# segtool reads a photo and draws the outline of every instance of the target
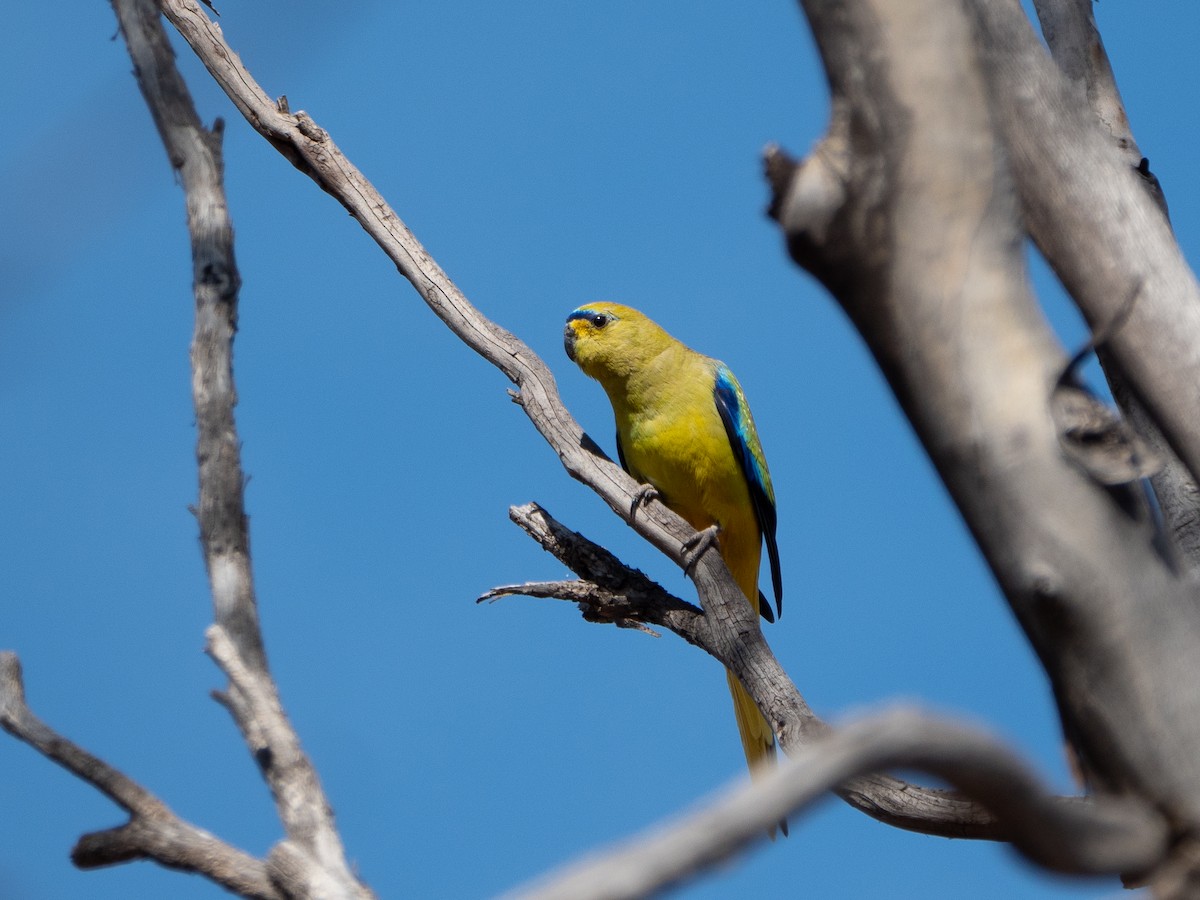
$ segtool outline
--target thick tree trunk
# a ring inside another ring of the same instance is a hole
[[[1051,678],[1067,732],[1097,791],[1142,797],[1186,833],[1200,825],[1200,695],[1191,686],[1200,645],[1200,615],[1194,583],[1182,575],[1137,496],[1138,486],[1108,486],[1065,456],[1052,407],[1067,360],[1030,293],[1021,250],[1027,224],[1092,322],[1102,330],[1136,294],[1136,306],[1106,340],[1123,375],[1190,473],[1200,464],[1200,435],[1195,414],[1200,386],[1200,296],[1161,211],[1084,106],[1070,104],[1072,94],[1015,1],[951,3],[933,1],[840,3],[809,0],[802,4],[814,28],[833,92],[833,122],[818,150],[794,169],[777,153],[770,166],[776,194],[773,208],[795,260],[822,279],[861,331],[957,503]]]

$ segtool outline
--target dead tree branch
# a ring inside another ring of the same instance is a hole
[[[127,776],[54,731],[32,712],[26,702],[20,662],[15,653],[0,651],[0,727],[107,796],[131,816],[125,825],[83,835],[71,853],[73,862],[82,869],[95,868],[142,859],[151,860],[169,868],[201,874],[230,891],[244,897],[277,900],[283,899],[270,877],[265,863],[177,817],[163,802]]]
[[[1184,466],[1175,468],[1175,491],[1164,493],[1164,504],[1194,505],[1200,431],[1194,413],[1200,388],[1200,286],[1184,260],[1164,214],[1135,172],[1114,152],[1112,136],[1087,106],[1074,102],[1069,84],[1045,53],[1023,13],[1009,4],[974,3],[968,8],[982,48],[981,65],[999,134],[1008,151],[1025,224],[1094,328],[1119,312],[1122,297],[1139,294],[1129,321],[1108,338],[1106,365],[1117,372]],[[1089,679],[1067,689],[1088,707],[1069,714],[1087,734],[1085,754],[1110,785],[1135,785],[1181,820],[1200,822],[1199,768],[1194,750],[1200,743],[1200,703],[1182,681],[1200,640],[1200,611],[1194,582],[1164,573],[1154,564],[1155,552],[1143,543],[1142,559],[1121,573],[1136,575],[1098,605],[1093,598],[1078,611],[1096,622],[1109,617],[1103,644],[1120,643],[1118,655],[1096,645],[1068,677]],[[1113,575],[1114,561],[1099,559],[1095,571]],[[1100,666],[1113,681],[1091,681]]]
[[[1131,142],[1127,128],[1115,138],[1047,55],[1018,3],[971,3],[967,5],[977,35],[987,95],[1014,174],[1026,227],[1094,329],[1113,319],[1125,298],[1141,291],[1135,314],[1108,342],[1113,361],[1193,478],[1200,470],[1200,432],[1193,413],[1200,401],[1200,285],[1183,257],[1162,209],[1147,189],[1141,173],[1116,148]],[[1114,88],[1106,109],[1120,103]]]
[[[768,827],[813,805],[835,787],[855,775],[897,767],[922,771],[947,781],[996,813],[1018,850],[1046,868],[1069,872],[1114,873],[1140,869],[1160,859],[1168,836],[1164,823],[1137,805],[1114,799],[1096,803],[1058,799],[1046,791],[1025,765],[995,738],[976,730],[911,710],[898,709],[842,726],[804,748],[796,756],[759,780],[745,780],[677,821],[658,826],[572,864],[506,896],[523,900],[612,900],[647,897],[694,878],[728,860],[751,845],[764,842]]]
[[[236,395],[233,379],[232,344],[237,325],[237,305],[240,280],[233,252],[233,231],[224,194],[221,140],[224,126],[220,119],[211,131],[202,125],[184,80],[175,67],[174,56],[155,3],[142,0],[114,0],[112,4],[134,66],[134,73],[173,168],[178,174],[184,190],[188,229],[191,237],[196,316],[191,354],[194,404],[198,431],[199,503],[196,511],[217,621],[229,630],[249,664],[266,669],[250,566],[248,530],[242,488],[244,480],[234,414]]]
[[[350,873],[329,806],[314,769],[283,710],[275,684],[263,671],[247,665],[231,635],[219,623],[208,628],[206,650],[230,680],[230,690],[216,696],[231,712],[272,791],[287,837],[272,849],[267,863],[272,877],[288,897],[373,897],[372,893]]]
[[[1168,214],[1165,195],[1135,139],[1094,16],[1091,0],[1035,0],[1035,7],[1052,56],[1076,96],[1075,106],[1090,109],[1123,163],[1139,175],[1140,184],[1163,213]],[[1155,421],[1126,382],[1121,369],[1104,346],[1097,349],[1114,397],[1132,424],[1164,462],[1163,470],[1150,478],[1162,512],[1164,524],[1190,573],[1200,575],[1200,495],[1194,479],[1169,445]],[[1055,247],[1041,245],[1038,231],[1032,235],[1050,261]]]
[[[113,7],[132,60],[139,85],[185,193],[188,226],[192,241],[196,326],[192,349],[193,389],[197,423],[200,500],[197,512],[217,623],[210,637],[212,652],[230,676],[232,686],[223,700],[234,716],[272,790],[286,833],[287,867],[263,864],[177,818],[158,800],[111,767],[54,735],[25,708],[16,657],[6,657],[5,727],[98,788],[132,814],[128,825],[83,837],[72,856],[84,868],[143,858],[194,871],[246,896],[371,896],[349,871],[329,807],[311,765],[282,712],[266,663],[251,577],[239,443],[233,413],[236,397],[232,372],[232,348],[240,280],[234,259],[232,231],[222,185],[221,126],[209,131],[202,126],[184,82],[175,68],[173,54],[153,0],[113,0]]]
[[[863,335],[959,507],[1051,679],[1066,730],[1098,792],[1139,797],[1188,832],[1199,820],[1200,698],[1188,687],[1200,630],[1195,590],[1162,552],[1155,527],[1125,490],[1103,486],[1065,459],[1049,406],[1066,357],[1029,292],[1021,250],[1024,223],[1061,257],[1067,287],[1098,326],[1112,321],[1140,286],[1137,308],[1107,344],[1176,452],[1193,472],[1200,457],[1200,431],[1195,426],[1200,346],[1195,340],[1200,298],[1163,217],[1086,110],[1075,106],[1015,0],[953,4],[922,0],[901,4],[872,0],[850,7],[832,0],[803,0],[831,84],[833,119],[817,151],[799,165],[772,151],[767,169],[775,194],[772,207],[794,259],[822,279]]]
[[[1144,159],[1133,137],[1130,125],[1104,45],[1096,23],[1090,0],[1035,0],[1034,5],[1042,31],[1054,59],[1066,80],[1077,94],[1075,104],[1081,108],[1089,108],[1097,120],[1109,133],[1114,146],[1130,168],[1137,169]]]
[[[580,603],[588,621],[648,623],[663,626],[731,667],[756,698],[770,697],[773,710],[787,707],[779,701],[790,697],[792,712],[781,720],[786,725],[797,715],[804,715],[805,728],[781,731],[783,748],[794,758],[804,758],[813,744],[826,741],[832,729],[811,712],[789,679],[780,684],[762,680],[773,671],[769,660],[746,666],[745,662],[768,650],[739,632],[736,640],[747,644],[734,654],[724,649],[726,634],[697,609],[670,594],[636,570],[630,569],[606,550],[563,525],[535,503],[511,509],[509,517],[584,580],[534,584],[531,595]],[[1128,853],[1137,856],[1146,847],[1162,848],[1162,841],[1149,837],[1163,832],[1163,823],[1137,802],[1058,797],[1052,803],[1071,808],[1070,833],[1059,835],[1039,850],[1020,831],[1028,828],[1021,813],[1006,810],[1002,802],[980,803],[981,793],[995,793],[996,786],[978,785],[967,791],[937,790],[915,785],[866,767],[849,770],[828,786],[849,804],[887,824],[923,833],[1008,841],[1020,845],[1025,854],[1049,867],[1078,873],[1126,871],[1113,867],[1115,858],[1127,859],[1106,845],[1093,846],[1094,836],[1124,827],[1114,820],[1125,810],[1132,810],[1128,827],[1136,831],[1147,819],[1156,823],[1146,838],[1122,837],[1135,848]],[[1031,789],[1032,777],[1023,774],[1012,790],[1032,796],[1045,793]],[[518,585],[490,590],[482,599],[526,592]],[[1060,816],[1050,816],[1045,826],[1069,824]],[[779,816],[759,826],[760,833],[784,816]],[[1152,861],[1138,857],[1133,869]],[[962,779],[946,778],[957,787]],[[1048,834],[1038,830],[1038,843]],[[1054,854],[1053,858],[1039,858],[1039,854]]]

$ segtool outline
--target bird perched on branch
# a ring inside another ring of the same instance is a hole
[[[750,411],[738,381],[723,363],[691,350],[639,311],[616,303],[598,302],[579,307],[568,316],[564,337],[566,353],[586,374],[600,382],[615,410],[618,455],[623,468],[639,482],[649,485],[665,504],[701,532],[715,526],[721,555],[742,592],[768,621],[775,621],[771,608],[757,588],[762,544],[767,546],[776,607],[781,614],[782,587],[776,536],[776,512],[772,484]],[[728,671],[727,676],[743,747],[752,774],[775,757],[775,735],[740,682]]]

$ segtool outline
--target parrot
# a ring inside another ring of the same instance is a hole
[[[782,580],[776,536],[777,519],[774,492],[764,455],[743,390],[731,371],[721,362],[690,349],[637,309],[615,303],[594,301],[569,313],[564,333],[565,353],[586,375],[600,382],[612,406],[615,418],[618,458],[622,468],[701,533],[715,526],[720,553],[738,586],[765,619],[773,623],[775,616],[758,588],[762,546],[767,548],[776,609],[782,614]],[[726,671],[744,754],[752,776],[775,760],[775,735],[734,673]]]

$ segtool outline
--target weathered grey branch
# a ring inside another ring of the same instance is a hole
[[[1130,168],[1137,169],[1143,157],[1133,137],[1129,122],[1103,42],[1095,21],[1091,0],[1033,0],[1042,31],[1054,59],[1065,78],[1077,95],[1077,105],[1089,108],[1111,137],[1113,144]]]
[[[485,593],[479,600],[518,594],[537,597],[550,597],[580,604],[585,619],[598,622],[611,622],[617,625],[649,622],[666,627],[690,643],[705,649],[712,645],[711,626],[702,610],[672,595],[638,570],[629,568],[609,551],[562,524],[537,504],[532,503],[509,508],[510,518],[526,533],[583,579],[579,581],[518,585],[495,588]]]
[[[1123,162],[1138,173],[1141,185],[1166,216],[1167,204],[1161,185],[1151,172],[1136,142],[1101,38],[1095,23],[1092,0],[1034,0],[1040,22],[1053,58],[1075,94],[1075,105],[1089,108]],[[1136,430],[1149,442],[1165,466],[1151,478],[1167,530],[1193,578],[1200,576],[1200,494],[1194,481],[1132,389],[1125,382],[1120,367],[1110,360],[1108,352],[1101,346],[1099,356],[1115,398]],[[1042,247],[1044,253],[1053,253],[1053,247]],[[1041,230],[1032,235],[1038,241]]]
[[[197,514],[217,624],[209,631],[210,651],[230,678],[230,689],[223,698],[270,787],[292,851],[290,859],[304,863],[269,870],[287,896],[371,897],[349,870],[329,805],[315,772],[283,712],[268,669],[258,619],[251,569],[239,441],[233,412],[236,401],[232,354],[240,280],[233,254],[233,233],[224,193],[219,124],[212,132],[203,127],[179,71],[153,0],[114,0],[113,6],[132,59],[139,84],[174,169],[179,173],[185,193],[188,227],[192,245],[196,322],[191,352],[194,404],[198,431],[199,503]]]
[[[1110,323],[1139,286],[1145,286],[1130,319],[1108,342],[1182,460],[1193,466],[1200,453],[1196,420],[1196,350],[1189,335],[1200,315],[1193,284],[1162,217],[1087,114],[1070,108],[1065,91],[1040,89],[1061,76],[1038,45],[1017,0],[966,0],[962,3],[802,0],[831,83],[833,119],[818,152],[797,165],[775,152],[767,159],[776,215],[794,258],[827,284],[865,338],[969,525],[1050,676],[1069,736],[1099,792],[1136,795],[1175,822],[1197,823],[1200,810],[1200,697],[1188,687],[1200,634],[1194,591],[1159,550],[1155,529],[1123,490],[1102,486],[1065,460],[1048,406],[1066,359],[1028,289],[1021,251],[1020,199],[1079,267],[1079,282],[1067,287],[1096,301],[1088,315],[1098,326]],[[1167,323],[1166,307],[1187,302],[1190,311],[1172,320],[1183,334],[1153,348],[1144,340]],[[1127,231],[1140,231],[1117,251],[1088,240]],[[1130,249],[1155,242],[1151,264]]]
[[[1193,494],[1200,432],[1194,412],[1200,389],[1200,287],[1182,257],[1165,216],[1112,147],[1111,138],[1088,109],[1072,102],[1072,93],[1016,4],[972,3],[972,21],[984,50],[981,61],[999,132],[1008,148],[1026,225],[1090,322],[1103,323],[1116,314],[1123,297],[1138,295],[1130,320],[1107,340],[1109,368],[1114,366],[1189,471],[1175,477]],[[1084,753],[1111,784],[1132,781],[1181,820],[1200,821],[1200,773],[1195,748],[1200,745],[1200,712],[1194,692],[1182,688],[1200,642],[1199,606],[1194,583],[1162,578],[1158,568],[1127,562],[1121,576],[1135,575],[1099,604],[1109,618],[1105,646],[1119,643],[1121,653],[1090,647],[1086,666],[1116,677],[1112,682],[1088,682],[1087,712],[1079,716],[1081,729],[1100,728],[1083,738]],[[1115,561],[1096,560],[1096,571],[1114,573]]]
[[[274,887],[263,862],[177,817],[161,800],[116,769],[54,731],[32,712],[26,702],[20,662],[13,652],[0,652],[0,727],[101,792],[130,814],[125,825],[83,835],[72,851],[72,861],[81,868],[94,868],[137,860],[151,860],[168,867],[200,874],[238,895],[265,900],[282,900],[283,895]]]
[[[216,623],[207,630],[207,651],[230,680],[230,690],[219,698],[231,711],[270,787],[288,836],[273,848],[267,862],[270,875],[288,897],[373,897],[372,893],[355,879],[346,866],[341,842],[333,823],[333,814],[324,796],[316,774],[284,712],[274,682],[260,670],[247,665],[236,644],[225,628]]]
[[[192,241],[193,283],[196,305],[195,328],[191,352],[194,402],[198,432],[199,504],[196,512],[213,599],[215,618],[235,637],[246,660],[260,669],[266,667],[250,568],[248,529],[242,492],[243,476],[233,409],[237,399],[233,381],[232,343],[237,324],[237,305],[240,280],[233,253],[233,233],[223,188],[222,121],[211,132],[202,125],[183,79],[174,66],[174,56],[153,0],[113,0],[113,7],[132,60],[137,80],[174,170],[178,172],[184,190],[188,228]]]
[[[550,874],[506,896],[528,900],[612,900],[647,897],[695,877],[729,859],[752,844],[762,842],[771,824],[805,809],[852,775],[895,767],[919,770],[946,780],[994,811],[1012,836],[1014,847],[1046,868],[1072,872],[1115,873],[1141,869],[1162,857],[1168,836],[1165,824],[1136,804],[1118,800],[1095,802],[1063,800],[1049,794],[1020,760],[994,737],[911,710],[897,710],[842,726],[813,743],[775,770],[751,783],[748,779],[675,822],[664,824]]]
[[[1108,341],[1113,361],[1193,478],[1200,469],[1200,432],[1194,412],[1200,402],[1200,287],[1183,257],[1165,215],[1151,195],[1139,170],[1113,145],[1133,142],[1126,128],[1115,136],[1108,131],[1043,49],[1017,1],[967,3],[978,38],[989,98],[1015,174],[1026,227],[1094,329],[1112,320],[1126,297],[1140,293],[1132,319]],[[1120,102],[1113,87],[1106,109]]]
[[[512,520],[585,581],[540,583],[533,586],[530,595],[586,604],[584,614],[590,621],[649,623],[663,626],[731,667],[756,698],[772,698],[767,705],[779,712],[781,744],[790,755],[802,755],[813,741],[823,739],[830,727],[814,715],[787,676],[772,681],[777,665],[771,657],[746,666],[746,661],[771,652],[768,647],[750,641],[735,654],[727,650],[724,630],[713,626],[708,616],[670,594],[636,570],[629,569],[610,553],[562,524],[535,503],[509,509]],[[970,797],[954,791],[930,789],[883,774],[866,774],[841,780],[834,790],[849,804],[883,822],[923,833],[976,839],[1013,840],[1011,818],[1003,821]],[[1087,817],[1089,808],[1084,798],[1058,798],[1058,802],[1076,804],[1079,817]],[[512,586],[489,591],[484,597],[524,592],[528,586]],[[1092,871],[1095,862],[1079,861],[1077,871]],[[748,633],[736,632],[735,645],[749,637]],[[1099,820],[1107,822],[1110,812],[1099,812]],[[1074,837],[1059,837],[1058,843],[1071,842]]]

